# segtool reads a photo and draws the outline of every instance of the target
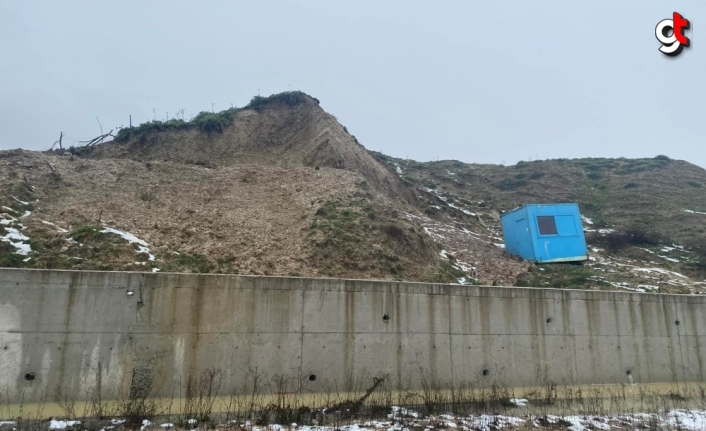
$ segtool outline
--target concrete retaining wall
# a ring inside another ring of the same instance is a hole
[[[254,375],[289,377],[286,389],[307,392],[367,389],[374,377],[388,375],[393,388],[419,388],[423,379],[442,386],[477,385],[533,386],[551,381],[561,384],[703,381],[706,374],[706,297],[591,291],[492,287],[474,287],[377,281],[182,274],[160,274],[0,269],[0,397],[14,401],[52,401],[61,395],[86,399],[99,390],[103,399],[129,394],[182,395],[188,382],[197,382],[205,369],[216,369],[224,375],[223,388],[246,393]]]

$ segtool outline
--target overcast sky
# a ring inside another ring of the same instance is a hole
[[[69,144],[99,135],[98,117],[105,131],[127,123],[131,113],[134,124],[165,116],[184,109],[188,119],[202,110],[244,106],[254,94],[267,95],[293,89],[311,94],[369,149],[418,160],[455,159],[472,163],[515,163],[520,160],[568,157],[652,157],[661,154],[706,166],[706,34],[698,31],[706,22],[706,1],[588,1],[386,1],[382,0],[240,1],[1,1],[0,13],[0,148],[48,149],[63,130]],[[692,46],[674,59],[661,54],[653,31],[659,20],[670,18],[675,9],[692,22]]]

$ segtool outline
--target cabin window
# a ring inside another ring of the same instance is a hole
[[[540,235],[557,235],[557,229],[554,216],[537,216],[537,221]]]

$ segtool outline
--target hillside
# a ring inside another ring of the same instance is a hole
[[[450,282],[468,275],[441,254],[441,248],[418,225],[404,216],[418,199],[414,189],[364,149],[333,117],[325,113],[314,99],[304,94],[255,98],[246,108],[208,115],[206,131],[199,122],[152,123],[121,131],[113,142],[94,147],[46,153],[17,150],[0,152],[0,203],[2,211],[0,262],[3,266],[120,270],[221,272],[226,273],[404,279]]]
[[[562,287],[619,288],[648,291],[657,290],[676,292],[699,291],[705,287],[706,271],[706,171],[694,165],[660,156],[650,159],[565,159],[525,162],[510,166],[467,164],[456,161],[444,161],[423,163],[393,158],[376,152],[376,157],[396,170],[404,180],[440,197],[446,205],[430,205],[425,208],[426,214],[455,211],[449,204],[476,215],[490,228],[500,231],[499,214],[527,203],[578,202],[584,218],[584,227],[592,261],[582,266],[568,265],[534,266],[516,282],[521,285]]]
[[[249,105],[216,113],[203,112],[190,121],[151,122],[119,131],[114,141],[90,147],[72,148],[68,151],[38,152],[15,150],[0,153],[0,266],[147,271],[171,271],[364,278],[400,280],[677,292],[700,292],[706,285],[706,206],[706,171],[691,164],[662,157],[635,160],[589,159],[522,162],[515,166],[477,165],[451,161],[422,163],[369,152],[334,117],[323,110],[316,99],[300,92],[253,98]],[[532,265],[504,253],[498,214],[527,202],[557,202],[574,201],[580,204],[591,249],[591,261],[583,265]]]

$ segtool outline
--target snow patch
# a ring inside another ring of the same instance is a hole
[[[18,202],[26,206],[31,204],[28,202],[22,201],[17,198],[14,196],[12,196],[13,199]]]
[[[49,425],[49,429],[56,430],[67,429],[65,428],[80,424],[82,422],[78,421],[69,421],[55,420],[51,420]]]
[[[680,260],[661,255],[658,255],[658,257],[662,258],[671,262],[676,262],[676,263],[680,262]]]
[[[436,190],[429,188],[425,188],[425,190],[429,193],[433,194],[443,201],[446,205],[452,208],[460,211],[464,213],[465,214],[472,216],[478,216],[474,213],[465,209],[459,207],[449,202],[448,203],[448,199],[440,195]]]
[[[111,233],[119,235],[130,243],[134,243],[138,244],[138,253],[143,253],[149,255],[149,261],[155,261],[155,256],[150,253],[149,246],[146,242],[138,238],[130,233],[107,227],[99,231],[102,233]]]
[[[53,223],[43,220],[41,220],[42,223],[53,227],[57,229],[59,232],[64,233],[68,233],[69,231],[65,229],[61,228],[57,226]]]
[[[417,418],[421,417],[420,416],[418,412],[405,408],[397,406],[392,406],[391,409],[391,414],[388,414],[388,418],[393,418],[403,416],[407,416]]]
[[[662,269],[660,268],[636,268],[636,271],[645,272],[649,273],[654,272],[666,275],[675,275],[675,276],[683,278],[688,279],[688,277],[679,273]]]
[[[686,209],[682,209],[683,212],[695,214],[699,214],[706,215],[706,212],[702,212],[691,210]]]
[[[526,399],[522,398],[510,398],[509,400],[510,404],[511,404],[518,407],[523,407],[528,405],[529,403],[530,402]]]
[[[664,423],[668,426],[683,430],[702,430],[706,429],[706,411],[671,410],[667,415],[667,419]]]
[[[31,250],[30,245],[25,243],[24,241],[28,241],[30,238],[26,236],[19,232],[19,230],[13,227],[6,226],[5,229],[7,233],[4,237],[0,237],[0,241],[6,242],[16,248],[15,254],[24,255],[28,255]],[[0,223],[6,225],[6,223]]]

